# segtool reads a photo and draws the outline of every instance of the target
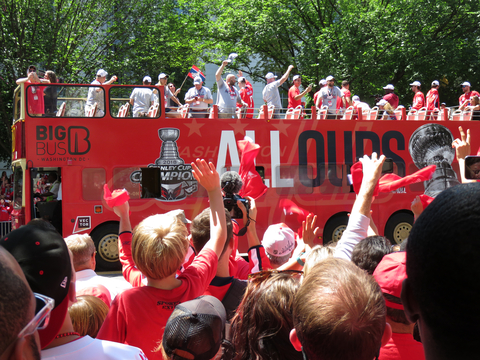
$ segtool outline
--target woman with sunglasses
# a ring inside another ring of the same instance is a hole
[[[44,113],[44,97],[43,88],[39,86],[29,86],[27,89],[27,108],[29,116],[42,116]],[[50,83],[50,81],[46,79],[40,79],[37,74],[35,66],[30,65],[27,70],[27,77],[18,79],[15,82],[19,85],[23,83],[30,84]]]

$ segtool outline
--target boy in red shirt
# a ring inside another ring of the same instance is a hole
[[[414,109],[418,110],[425,106],[425,99],[424,94],[420,91],[421,83],[418,81],[414,81],[414,82],[410,84],[411,88],[415,95],[414,96],[412,105],[412,109]]]
[[[186,226],[177,217],[165,214],[151,216],[142,221],[135,229],[132,241],[132,255],[136,266],[147,279],[147,286],[132,288],[118,295],[112,303],[110,310],[97,338],[135,345],[144,351],[150,360],[163,358],[161,353],[155,351],[162,338],[164,328],[170,315],[178,304],[195,298],[203,294],[216,273],[218,258],[221,254],[226,240],[226,223],[219,177],[214,165],[203,160],[198,160],[192,164],[194,178],[207,190],[211,208],[210,239],[199,254],[182,274],[176,277],[177,271],[183,263],[189,245]],[[128,203],[114,207],[114,211],[120,218],[120,235],[131,232],[129,217],[129,207]]]

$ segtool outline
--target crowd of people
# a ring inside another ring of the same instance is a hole
[[[239,107],[243,118],[253,118],[255,109],[252,84],[244,77],[241,70],[237,75],[229,73],[223,81],[222,75],[230,60],[224,60],[214,76],[218,91],[217,96],[218,114],[220,118],[238,117],[237,111]],[[209,117],[211,108],[208,107],[214,102],[211,90],[203,85],[204,79],[198,75],[193,78],[194,86],[186,91],[183,105],[177,96],[182,88],[175,89],[174,83],[168,83],[169,76],[164,73],[159,73],[157,86],[164,86],[164,109],[166,117],[178,118],[182,116],[179,110],[186,106],[190,117],[201,118]],[[357,95],[352,96],[349,81],[343,80],[341,89],[335,85],[335,78],[331,75],[319,81],[319,89],[313,96],[313,102],[318,109],[323,107],[327,109],[326,119],[335,119],[341,117],[348,107],[352,107],[355,116],[361,110],[370,110],[370,106]],[[54,116],[57,112],[57,92],[50,86],[30,86],[28,93],[28,111],[31,116]],[[411,110],[418,110],[425,108],[429,114],[436,110],[446,109],[446,104],[440,102],[438,90],[441,83],[435,79],[426,95],[421,91],[422,84],[417,80],[410,84],[413,95]],[[294,67],[291,64],[279,80],[271,71],[265,75],[266,84],[262,93],[264,104],[274,108],[272,117],[279,118],[284,116],[279,88],[289,77]],[[131,94],[129,102],[133,106],[132,113],[134,117],[147,117],[151,106],[159,102],[158,90],[146,88],[135,88]],[[379,109],[378,119],[396,120],[395,110],[402,107],[396,94],[394,85],[388,84],[383,87],[386,95],[376,100],[376,105]],[[480,94],[472,89],[469,82],[461,83],[463,94],[459,97],[459,110],[472,110],[472,120],[480,120]],[[302,76],[297,74],[293,76],[291,86],[288,92],[288,109],[305,108],[304,96],[312,91],[314,84],[310,84],[301,92]],[[85,116],[103,117],[105,113],[104,95],[101,87],[93,87],[89,89],[85,109]],[[38,78],[35,66],[31,65],[27,71],[27,77],[18,79],[17,83],[40,84],[57,83],[57,78],[53,71],[46,71],[43,79]],[[117,76],[113,76],[107,81],[107,72],[100,68],[92,85],[108,85],[117,81]],[[142,83],[147,86],[152,84],[151,76],[145,76]]]
[[[210,205],[190,222],[181,209],[147,217],[132,230],[128,200],[116,203],[112,209],[119,218],[119,251],[123,275],[128,284],[123,286],[95,273],[95,246],[89,235],[76,233],[64,239],[49,222],[36,218],[0,240],[0,359],[223,359],[398,360],[475,358],[478,334],[474,303],[476,299],[475,281],[480,274],[475,264],[480,253],[475,241],[480,224],[480,185],[462,175],[462,184],[443,191],[428,205],[416,200],[412,204],[415,223],[408,239],[396,246],[379,234],[371,217],[371,207],[386,157],[373,153],[360,159],[363,176],[344,234],[336,244],[315,245],[320,234],[313,214],[307,215],[298,234],[283,223],[270,225],[260,241],[256,228],[258,211],[253,198],[248,197],[248,211],[241,200],[236,203],[243,215],[243,229],[224,207],[222,188],[226,187],[212,163],[200,159],[191,164],[194,177],[207,192]],[[460,137],[452,142],[462,172],[469,166],[470,132],[460,128]],[[249,247],[248,262],[237,253],[237,245],[244,235]],[[230,92],[228,81],[223,86]]]

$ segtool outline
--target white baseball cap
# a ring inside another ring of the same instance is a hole
[[[296,75],[293,77],[293,81],[297,80],[298,79],[302,77],[300,75]]]
[[[151,77],[150,76],[146,76],[143,78],[143,82],[147,82],[146,81],[151,83],[152,81]]]
[[[411,86],[421,86],[421,83],[418,81],[414,81],[414,82],[409,85]]]
[[[326,79],[322,79],[319,81],[319,85],[322,86],[326,85]]]
[[[432,86],[439,86],[440,84],[438,80],[434,80],[431,85]]]
[[[460,85],[462,86],[467,86],[471,87],[471,84],[469,82],[465,82]]]
[[[265,232],[263,238],[262,243],[267,253],[273,256],[281,257],[290,254],[294,250],[295,246],[295,236],[293,231],[287,225],[283,223],[278,224],[270,225]]]
[[[358,95],[354,95],[352,98],[352,101],[355,102],[360,102],[360,99]]]
[[[160,73],[158,77],[158,80],[165,78],[169,78],[167,77],[169,76],[164,73]]]
[[[336,79],[331,75],[329,75],[326,79],[326,81],[330,81]]]
[[[375,104],[378,106],[383,106],[387,104],[389,102],[387,101],[388,100],[382,99],[377,103]]]
[[[391,84],[389,84],[384,87],[382,88],[385,90],[393,90],[395,89],[393,85]]]
[[[201,77],[200,76],[196,76],[194,79],[194,85],[201,84],[203,83],[201,82],[203,82]]]
[[[98,70],[96,75],[102,77],[106,77],[108,74],[105,70],[101,69]]]
[[[266,79],[277,78],[277,76],[275,76],[272,72],[268,72],[270,73],[267,73],[265,77]]]

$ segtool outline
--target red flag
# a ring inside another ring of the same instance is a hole
[[[107,205],[113,208],[115,206],[119,206],[123,204],[129,200],[130,199],[127,190],[123,189],[119,190],[121,189],[114,190],[112,194],[109,189],[107,184],[105,184],[104,187],[104,200],[106,201]]]
[[[298,215],[297,219],[300,223],[301,224],[306,218],[310,213],[310,212],[300,207],[291,200],[289,199],[281,199],[279,202],[279,207],[283,209],[283,210],[286,214],[293,213]]]
[[[419,197],[422,203],[423,207],[424,210],[434,199],[434,198],[424,194],[420,195],[419,196]]]
[[[379,192],[390,192],[402,187],[415,183],[429,180],[436,169],[436,165],[431,165],[421,169],[414,173],[403,178],[395,174],[386,174],[381,177],[374,191],[374,196],[378,195]],[[358,194],[362,182],[363,176],[362,163],[357,161],[351,168],[352,181],[355,193]]]
[[[243,184],[242,188],[238,194],[243,197],[248,196],[256,199],[263,195],[268,189],[264,184],[261,177],[256,170],[255,167],[254,161],[260,149],[260,146],[247,140],[240,140],[236,142],[241,153],[241,161],[239,170],[239,174],[242,178]]]

